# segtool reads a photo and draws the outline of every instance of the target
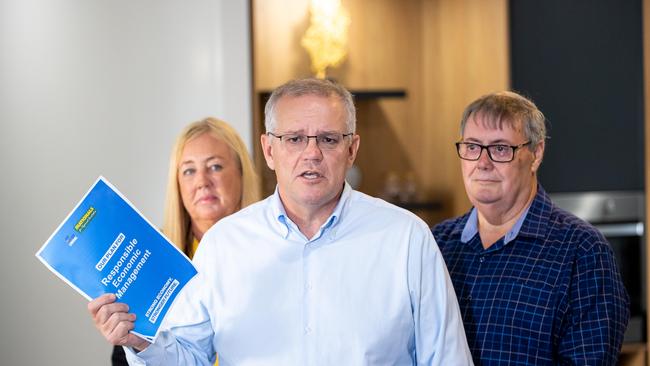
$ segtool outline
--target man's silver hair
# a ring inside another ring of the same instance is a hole
[[[469,118],[473,116],[475,118],[480,117],[487,127],[502,129],[504,124],[508,125],[515,129],[521,127],[525,136],[532,143],[527,147],[531,150],[534,150],[538,143],[546,139],[546,133],[545,118],[542,113],[532,101],[512,91],[503,91],[482,96],[466,107],[461,120],[460,129],[461,136],[463,135],[466,124]]]
[[[310,78],[292,80],[277,88],[273,91],[265,106],[265,126],[266,132],[276,132],[277,122],[275,114],[278,101],[283,97],[297,97],[309,95],[327,97],[334,96],[338,97],[343,104],[347,114],[346,123],[347,133],[356,132],[356,111],[351,93],[338,83],[328,80]]]

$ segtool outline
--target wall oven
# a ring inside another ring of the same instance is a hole
[[[647,307],[646,300],[646,271],[645,264],[646,252],[644,234],[645,199],[643,192],[635,191],[600,191],[593,192],[554,193],[550,195],[555,204],[564,209],[589,222],[602,232],[612,247],[625,286],[630,297],[630,321],[624,338],[625,342],[640,342],[645,341],[645,320]]]

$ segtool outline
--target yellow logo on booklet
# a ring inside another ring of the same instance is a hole
[[[96,213],[96,212],[95,208],[91,206],[85,213],[79,221],[75,224],[74,228],[77,232],[81,233],[87,226],[89,223],[94,217]]]

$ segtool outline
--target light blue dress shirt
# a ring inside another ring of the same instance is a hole
[[[162,331],[155,343],[137,355],[127,349],[127,356],[132,364],[179,365],[212,365],[218,350],[220,365],[472,365],[455,294],[440,252],[427,225],[413,214],[379,199],[354,191],[346,183],[341,198],[333,213],[312,238],[306,238],[286,214],[277,192],[268,198],[219,221],[204,236],[193,259],[199,273],[180,294],[166,320],[166,331]]]

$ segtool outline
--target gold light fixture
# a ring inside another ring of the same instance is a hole
[[[311,14],[310,25],[301,40],[301,45],[306,49],[310,56],[311,60],[311,68],[317,78],[325,79],[326,75],[326,69],[329,67],[335,67],[341,64],[347,55],[348,33],[350,18],[347,12],[342,6],[340,0],[311,0],[310,11]]]

